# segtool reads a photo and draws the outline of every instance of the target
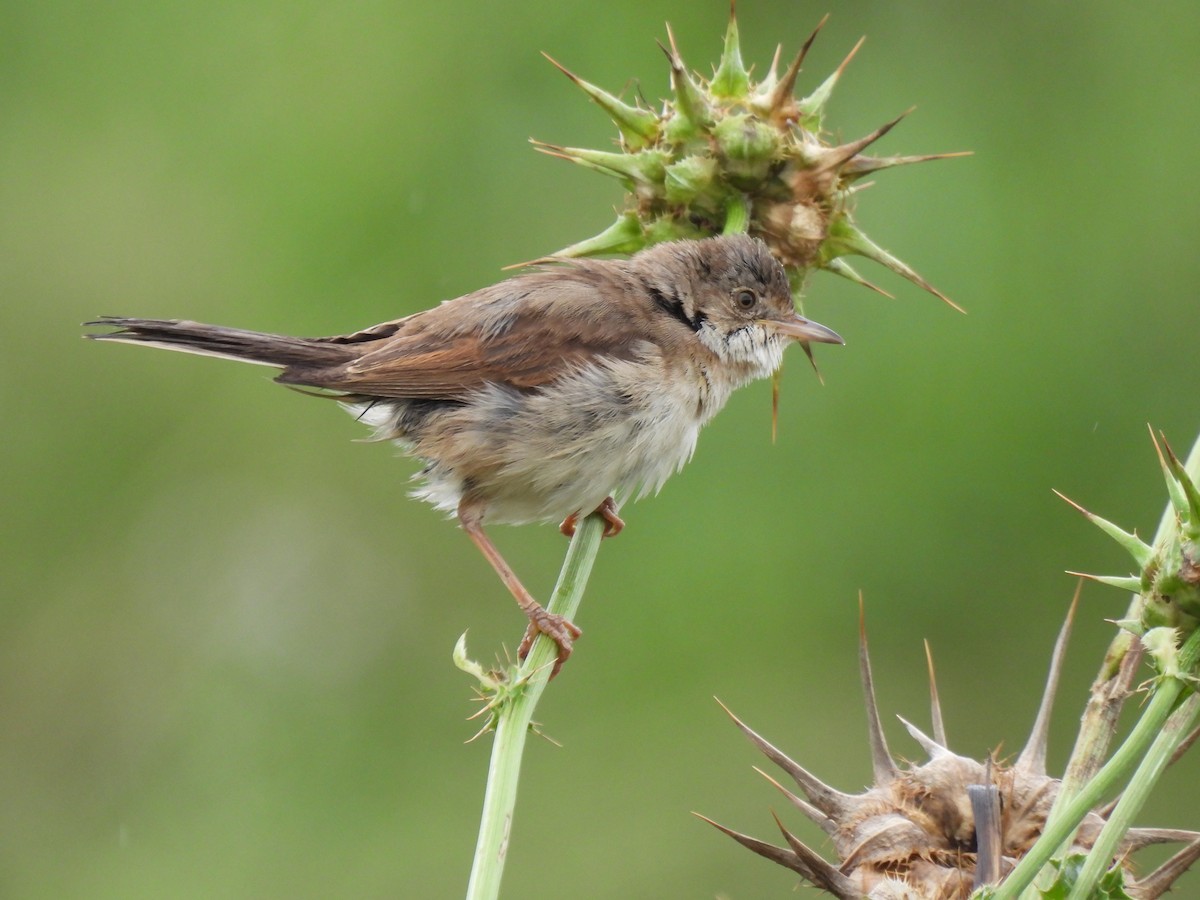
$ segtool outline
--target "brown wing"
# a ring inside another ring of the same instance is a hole
[[[629,296],[637,287],[609,269],[589,266],[536,273],[516,278],[397,321],[329,341],[362,346],[362,355],[340,366],[320,368],[291,367],[278,380],[372,397],[457,399],[489,382],[527,390],[549,383],[574,368],[601,357],[628,358],[647,350],[641,304]]]

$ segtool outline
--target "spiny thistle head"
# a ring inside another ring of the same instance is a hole
[[[626,207],[614,224],[599,234],[558,251],[557,256],[572,257],[631,253],[658,241],[709,236],[728,231],[746,231],[765,240],[787,269],[797,294],[810,270],[824,269],[884,293],[857,273],[845,258],[857,255],[875,261],[949,303],[948,299],[908,266],[870,240],[852,220],[853,197],[865,176],[890,167],[953,155],[870,157],[862,152],[897,124],[899,117],[860,139],[839,146],[824,142],[823,117],[831,93],[861,41],[833,73],[803,99],[794,95],[797,78],[820,24],[781,75],[778,50],[765,78],[756,82],[743,62],[736,19],[732,7],[722,55],[710,80],[687,69],[668,26],[668,45],[663,46],[671,72],[672,95],[657,113],[636,102],[630,105],[550,60],[608,114],[619,130],[617,151],[564,147],[534,141],[538,149],[618,179],[628,192]]]
[[[1056,643],[1047,684],[1030,738],[1013,764],[992,757],[979,761],[950,751],[930,667],[934,738],[902,719],[902,723],[930,757],[923,765],[900,765],[893,759],[884,737],[875,699],[865,635],[860,629],[860,664],[867,702],[874,783],[862,794],[843,793],[826,784],[731,714],[734,722],[761,751],[795,781],[803,796],[766,777],[799,810],[828,835],[838,859],[831,863],[807,845],[774,817],[787,846],[774,845],[704,819],[748,849],[799,874],[805,881],[843,900],[966,900],[976,889],[999,883],[1041,835],[1062,782],[1046,774],[1046,747],[1051,711],[1075,604]],[[1107,881],[1124,892],[1104,895],[1149,900],[1162,896],[1200,854],[1200,832],[1132,827],[1119,845]],[[1102,806],[1089,813],[1076,831],[1064,862],[1058,861],[1060,892],[1044,895],[1065,897],[1079,857],[1089,851],[1112,809]],[[1146,845],[1171,842],[1188,843],[1170,861],[1140,879],[1132,876],[1128,856]]]
[[[1159,627],[1176,628],[1180,640],[1194,631],[1200,622],[1200,487],[1173,451],[1161,433],[1157,436],[1150,431],[1165,479],[1171,504],[1173,519],[1152,545],[1064,497],[1068,502],[1122,546],[1134,560],[1138,571],[1128,576],[1084,576],[1099,582],[1131,591],[1141,597],[1141,619],[1122,624],[1140,633]]]

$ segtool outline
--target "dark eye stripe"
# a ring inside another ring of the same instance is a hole
[[[643,279],[642,285],[658,308],[680,321],[693,331],[698,331],[703,323],[703,317],[699,314],[694,318],[688,317],[681,298],[673,292],[669,297],[662,289]]]

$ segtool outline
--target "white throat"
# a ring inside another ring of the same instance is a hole
[[[759,323],[752,323],[727,334],[722,333],[706,321],[697,332],[699,339],[726,364],[734,388],[768,376],[777,370],[781,364],[787,343],[779,334]]]

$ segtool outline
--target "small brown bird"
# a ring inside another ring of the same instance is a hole
[[[796,315],[786,273],[762,242],[742,235],[658,244],[626,260],[581,260],[543,267],[421,312],[341,337],[297,338],[174,320],[105,317],[85,324],[116,327],[116,331],[87,335],[99,340],[135,343],[280,367],[277,382],[326,391],[383,438],[392,439],[425,464],[414,495],[454,514],[513,595],[530,622],[519,652],[523,659],[538,632],[558,644],[557,673],[581,631],[567,619],[547,612],[526,590],[483,530],[484,521],[515,524],[561,520],[564,533],[571,534],[578,518],[596,510],[607,519],[606,537],[624,526],[617,514],[620,502],[656,491],[691,458],[700,428],[720,410],[733,390],[776,371],[790,342],[843,343],[834,331]]]

